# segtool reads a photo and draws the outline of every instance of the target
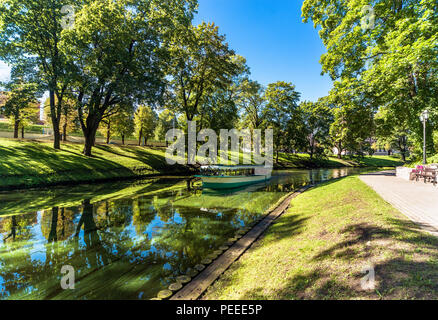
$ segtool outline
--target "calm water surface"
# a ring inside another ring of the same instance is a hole
[[[222,193],[189,187],[186,180],[164,179],[79,186],[46,190],[0,193],[0,299],[149,299],[155,297],[159,291],[165,289],[181,274],[193,274],[195,265],[223,245],[240,229],[251,224],[284,195],[307,184],[358,173],[365,169],[346,168],[326,170],[296,170],[275,172],[272,180],[268,183]],[[75,290],[63,290],[60,284],[62,276],[61,268],[67,265],[75,268]]]

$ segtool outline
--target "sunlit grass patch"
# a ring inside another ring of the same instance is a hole
[[[280,153],[279,160],[277,164],[278,168],[328,168],[351,167],[394,167],[402,165],[404,163],[396,158],[389,156],[375,156],[353,157],[349,156],[339,159],[336,157],[331,157],[319,159],[315,158],[311,159],[308,154],[298,154]]]
[[[208,290],[205,299],[406,299],[410,298],[425,299],[435,299],[438,295],[438,238],[421,231],[356,177],[349,177],[338,181],[326,183],[303,194],[294,200],[288,213],[279,218],[273,226],[269,228],[265,235]],[[374,267],[376,277],[375,290],[367,291],[362,289],[361,280],[364,276],[363,269],[370,265]]]
[[[98,180],[131,177],[148,174],[170,173],[185,170],[180,165],[171,166],[166,163],[165,148],[148,148],[131,146],[100,145],[93,148],[93,157],[85,157],[82,153],[83,146],[79,144],[67,143],[63,144],[60,150],[54,150],[50,143],[13,140],[0,138],[0,187],[15,186],[35,186],[65,182],[88,182]]]

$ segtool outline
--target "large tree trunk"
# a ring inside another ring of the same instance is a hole
[[[99,126],[100,120],[99,120],[95,118],[90,118],[90,114],[86,121],[88,125],[87,126],[82,128],[85,140],[83,152],[84,155],[90,157],[92,156],[92,147],[95,146],[96,134],[98,126]]]
[[[84,133],[85,141],[83,152],[84,155],[88,157],[91,157],[92,155],[92,148],[95,144],[95,141],[96,129],[91,129]]]
[[[403,162],[406,162],[407,146],[407,139],[406,137],[402,137],[398,139],[398,144],[399,148],[402,158]]]
[[[337,147],[338,151],[338,159],[342,159],[342,145],[340,142]]]
[[[17,139],[18,139],[19,125],[20,121],[19,120],[15,120],[14,123],[14,138]]]
[[[24,139],[24,126],[22,126],[21,129],[21,138]]]
[[[66,119],[64,124],[63,125],[63,131],[62,138],[63,142],[66,142],[67,140],[67,119]]]
[[[142,129],[140,129],[139,137],[138,146],[141,146],[141,141],[143,133]]]
[[[123,135],[121,136],[122,140],[122,145],[126,144],[125,143],[125,135]]]
[[[56,106],[55,99],[55,92],[52,90],[50,90],[49,93],[50,102],[51,116],[54,138],[54,149],[60,149],[60,131],[59,124],[60,122],[59,113]]]
[[[314,144],[313,140],[310,144],[310,159],[313,160],[314,152]]]
[[[83,134],[85,139],[84,144],[83,155],[90,157],[92,156],[92,148],[95,144],[97,130],[102,119],[102,114],[97,113],[89,114],[84,122],[83,117],[82,119],[83,114],[81,109],[78,109],[79,113],[79,117]]]
[[[110,128],[111,124],[109,120],[108,119],[107,125],[106,140],[106,144],[109,144],[110,142],[110,135],[111,137]]]

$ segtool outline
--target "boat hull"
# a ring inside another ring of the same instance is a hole
[[[266,181],[272,178],[268,175],[266,176],[247,176],[243,177],[239,176],[235,177],[215,176],[197,176],[201,178],[204,188],[215,189],[227,189],[238,188],[244,186],[258,183]]]

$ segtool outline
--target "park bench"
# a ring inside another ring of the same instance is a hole
[[[418,165],[414,171],[413,169],[412,175],[416,178],[414,179],[418,182],[421,177],[422,179],[424,171],[424,166],[420,166]]]
[[[438,183],[437,178],[437,167],[433,166],[431,167],[421,166],[417,166],[415,174],[416,176],[416,181],[419,181],[419,179],[424,179],[424,183],[431,182],[435,187]]]

